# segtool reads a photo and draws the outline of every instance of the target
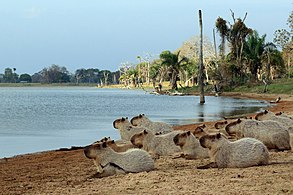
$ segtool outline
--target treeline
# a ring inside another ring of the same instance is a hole
[[[4,70],[4,74],[0,74],[0,83],[17,83],[21,82],[32,83],[73,83],[77,84],[82,83],[94,83],[100,85],[118,84],[120,75],[119,71],[115,72],[112,72],[108,70],[101,70],[92,68],[88,69],[77,69],[74,74],[69,72],[66,67],[53,64],[49,67],[44,68],[39,72],[32,75],[26,74],[22,74],[18,75],[15,68],[7,68]]]
[[[288,31],[284,29],[276,30],[274,42],[266,42],[266,35],[259,35],[255,29],[246,26],[245,21],[247,14],[243,18],[236,18],[231,10],[232,21],[228,21],[220,17],[215,20],[214,38],[217,31],[222,43],[218,47],[215,41],[212,43],[209,39],[205,37],[203,43],[205,83],[213,83],[218,89],[233,86],[241,85],[249,82],[253,83],[262,82],[268,85],[274,78],[293,77],[293,69],[291,65],[293,53],[293,12],[290,13],[287,23],[290,30]],[[151,84],[155,87],[159,83],[167,80],[170,84],[170,88],[177,89],[179,84],[180,87],[193,86],[197,84],[197,80],[199,60],[198,56],[200,44],[199,37],[193,37],[185,42],[175,51],[162,51],[159,56],[154,56],[147,54],[141,56],[137,56],[138,63],[134,64],[130,63],[125,63],[115,72],[111,72],[107,70],[91,69],[77,69],[74,74],[69,73],[66,68],[57,65],[53,65],[39,72],[32,75],[25,74],[17,75],[15,68],[6,68],[4,74],[0,74],[0,82],[25,82],[48,83],[64,83],[69,82],[78,84],[81,83],[95,83],[101,86],[118,83],[123,84],[127,87],[137,87],[144,83]]]

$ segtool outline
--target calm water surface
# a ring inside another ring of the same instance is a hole
[[[73,146],[86,145],[91,143],[105,136],[110,136],[114,139],[120,139],[118,131],[112,127],[112,123],[115,119],[128,116],[130,118],[141,113],[145,114],[154,121],[162,121],[174,125],[178,125],[203,122],[222,119],[223,116],[255,112],[267,106],[266,102],[254,100],[247,100],[223,97],[206,97],[206,102],[203,106],[199,104],[199,97],[193,96],[159,96],[148,94],[143,91],[135,90],[109,89],[102,89],[86,87],[50,87],[46,88],[28,87],[21,88],[0,88],[0,158],[21,154]]]

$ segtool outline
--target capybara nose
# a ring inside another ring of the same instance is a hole
[[[88,146],[84,148],[84,154],[87,158],[91,158],[89,156],[89,146]]]
[[[176,135],[173,139],[174,143],[177,144],[178,142],[178,135]]]
[[[205,140],[202,136],[199,140],[201,146],[205,148],[204,144]]]
[[[229,135],[231,133],[229,127],[226,126],[225,129],[225,130]]]
[[[131,137],[131,140],[130,140],[133,145],[134,145],[134,142],[135,138],[133,137]]]
[[[88,158],[92,158],[90,156],[90,146],[86,146],[83,151],[84,155]]]

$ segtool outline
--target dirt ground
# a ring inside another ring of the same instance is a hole
[[[156,160],[154,171],[123,175],[114,176],[103,178],[93,178],[96,169],[92,161],[86,158],[83,154],[83,149],[78,150],[64,151],[49,151],[0,159],[0,194],[105,194],[212,194],[293,194],[293,151],[277,152],[270,152],[270,160],[271,164],[267,166],[244,168],[210,169],[200,170],[195,167],[202,165],[209,163],[209,159],[199,160],[187,160],[180,158],[174,159],[167,157]],[[282,99],[276,106],[270,108],[270,110],[276,112],[281,111],[293,115],[293,97],[288,95],[281,95]],[[244,94],[233,94],[229,93],[224,95],[230,96],[250,98],[265,100],[269,101],[277,98],[277,95]],[[192,129],[195,124],[181,126],[175,128],[186,129]],[[214,123],[208,123],[209,126]]]

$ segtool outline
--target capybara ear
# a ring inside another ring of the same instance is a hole
[[[207,126],[204,124],[201,126],[204,128]]]
[[[114,144],[116,142],[113,140],[111,140],[111,143]]]
[[[219,133],[217,133],[216,137],[217,139],[221,138],[221,134]]]
[[[268,112],[268,110],[266,110],[265,109],[264,114],[267,114]]]
[[[188,130],[187,135],[190,136],[191,132],[189,131]]]
[[[142,118],[142,114],[139,114],[139,118]]]
[[[143,133],[145,134],[149,134],[148,133],[145,129]]]
[[[122,117],[122,121],[125,121],[125,119],[126,118]]]
[[[240,123],[241,121],[240,117],[237,121],[237,123]]]
[[[103,148],[106,148],[107,147],[107,143],[105,142],[103,142],[102,145]]]

